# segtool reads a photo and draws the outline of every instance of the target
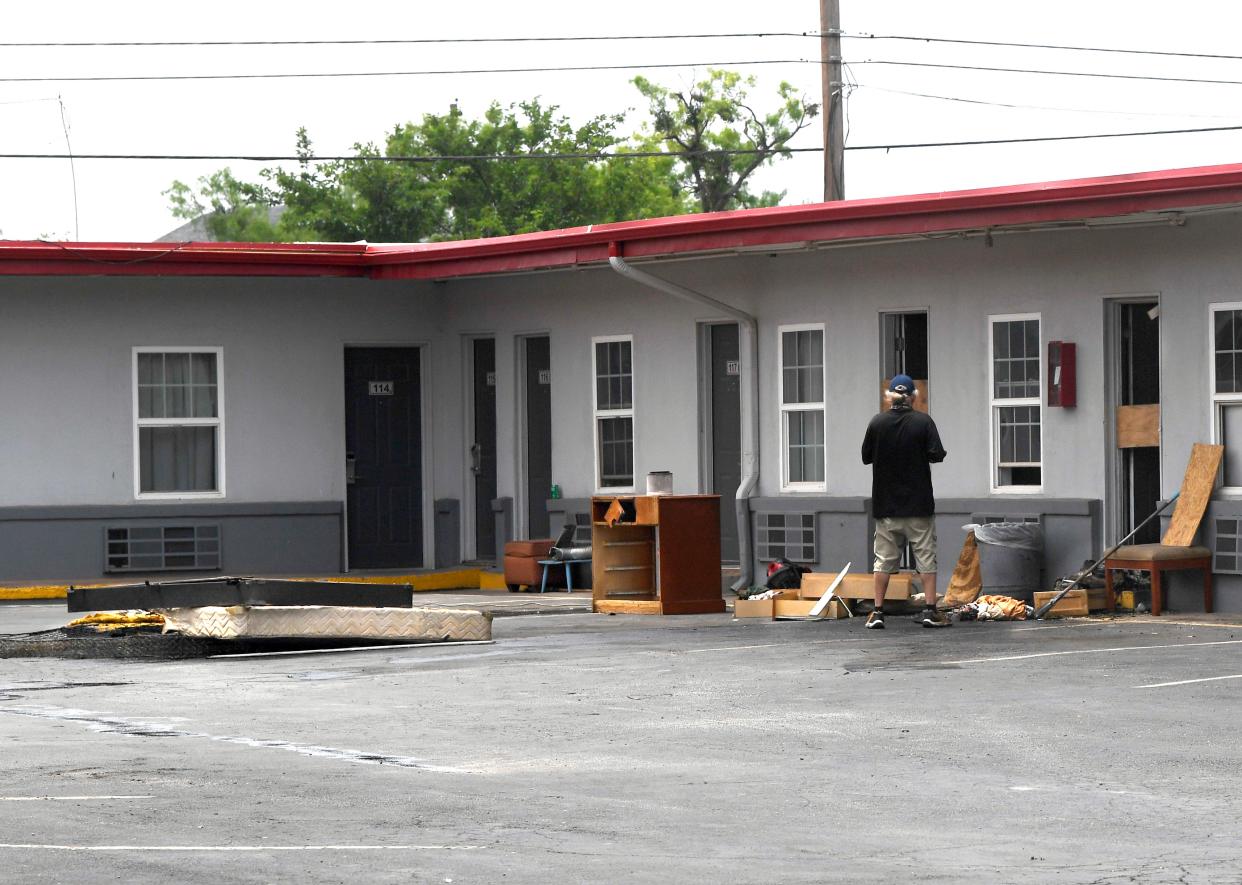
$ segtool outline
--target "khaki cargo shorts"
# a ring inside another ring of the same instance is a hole
[[[913,547],[918,571],[924,574],[937,572],[935,522],[933,517],[884,517],[876,520],[874,543],[874,572],[896,573],[901,559],[902,549],[907,542]]]

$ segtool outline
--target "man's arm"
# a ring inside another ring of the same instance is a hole
[[[874,420],[869,423],[862,442],[861,455],[863,464],[868,465],[872,464],[874,459]]]
[[[930,463],[938,463],[943,461],[947,455],[947,452],[943,446],[934,420],[928,418],[927,427],[927,431],[926,450],[927,458]]]

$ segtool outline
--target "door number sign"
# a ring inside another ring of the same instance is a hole
[[[368,381],[368,392],[370,396],[393,396],[395,385],[393,381]]]
[[[740,360],[728,360],[726,363],[726,376],[736,376],[740,375]]]

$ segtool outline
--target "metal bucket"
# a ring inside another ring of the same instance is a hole
[[[671,494],[673,490],[673,475],[671,471],[654,471],[648,473],[646,481],[646,493],[649,495],[664,495]]]

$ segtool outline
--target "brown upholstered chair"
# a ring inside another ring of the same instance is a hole
[[[1106,603],[1107,611],[1112,612],[1116,606],[1111,570],[1118,569],[1147,571],[1151,573],[1151,609],[1153,615],[1160,615],[1163,609],[1163,572],[1201,568],[1203,575],[1204,612],[1213,612],[1212,572],[1212,553],[1207,547],[1191,546],[1208,504],[1223,455],[1223,446],[1194,443],[1191,455],[1169,526],[1160,543],[1120,546],[1105,558]]]
[[[538,562],[547,558],[556,540],[550,538],[542,539],[511,541],[505,544],[503,563],[504,567],[504,580],[510,592],[517,592],[522,586],[537,587],[541,585],[542,567]]]

